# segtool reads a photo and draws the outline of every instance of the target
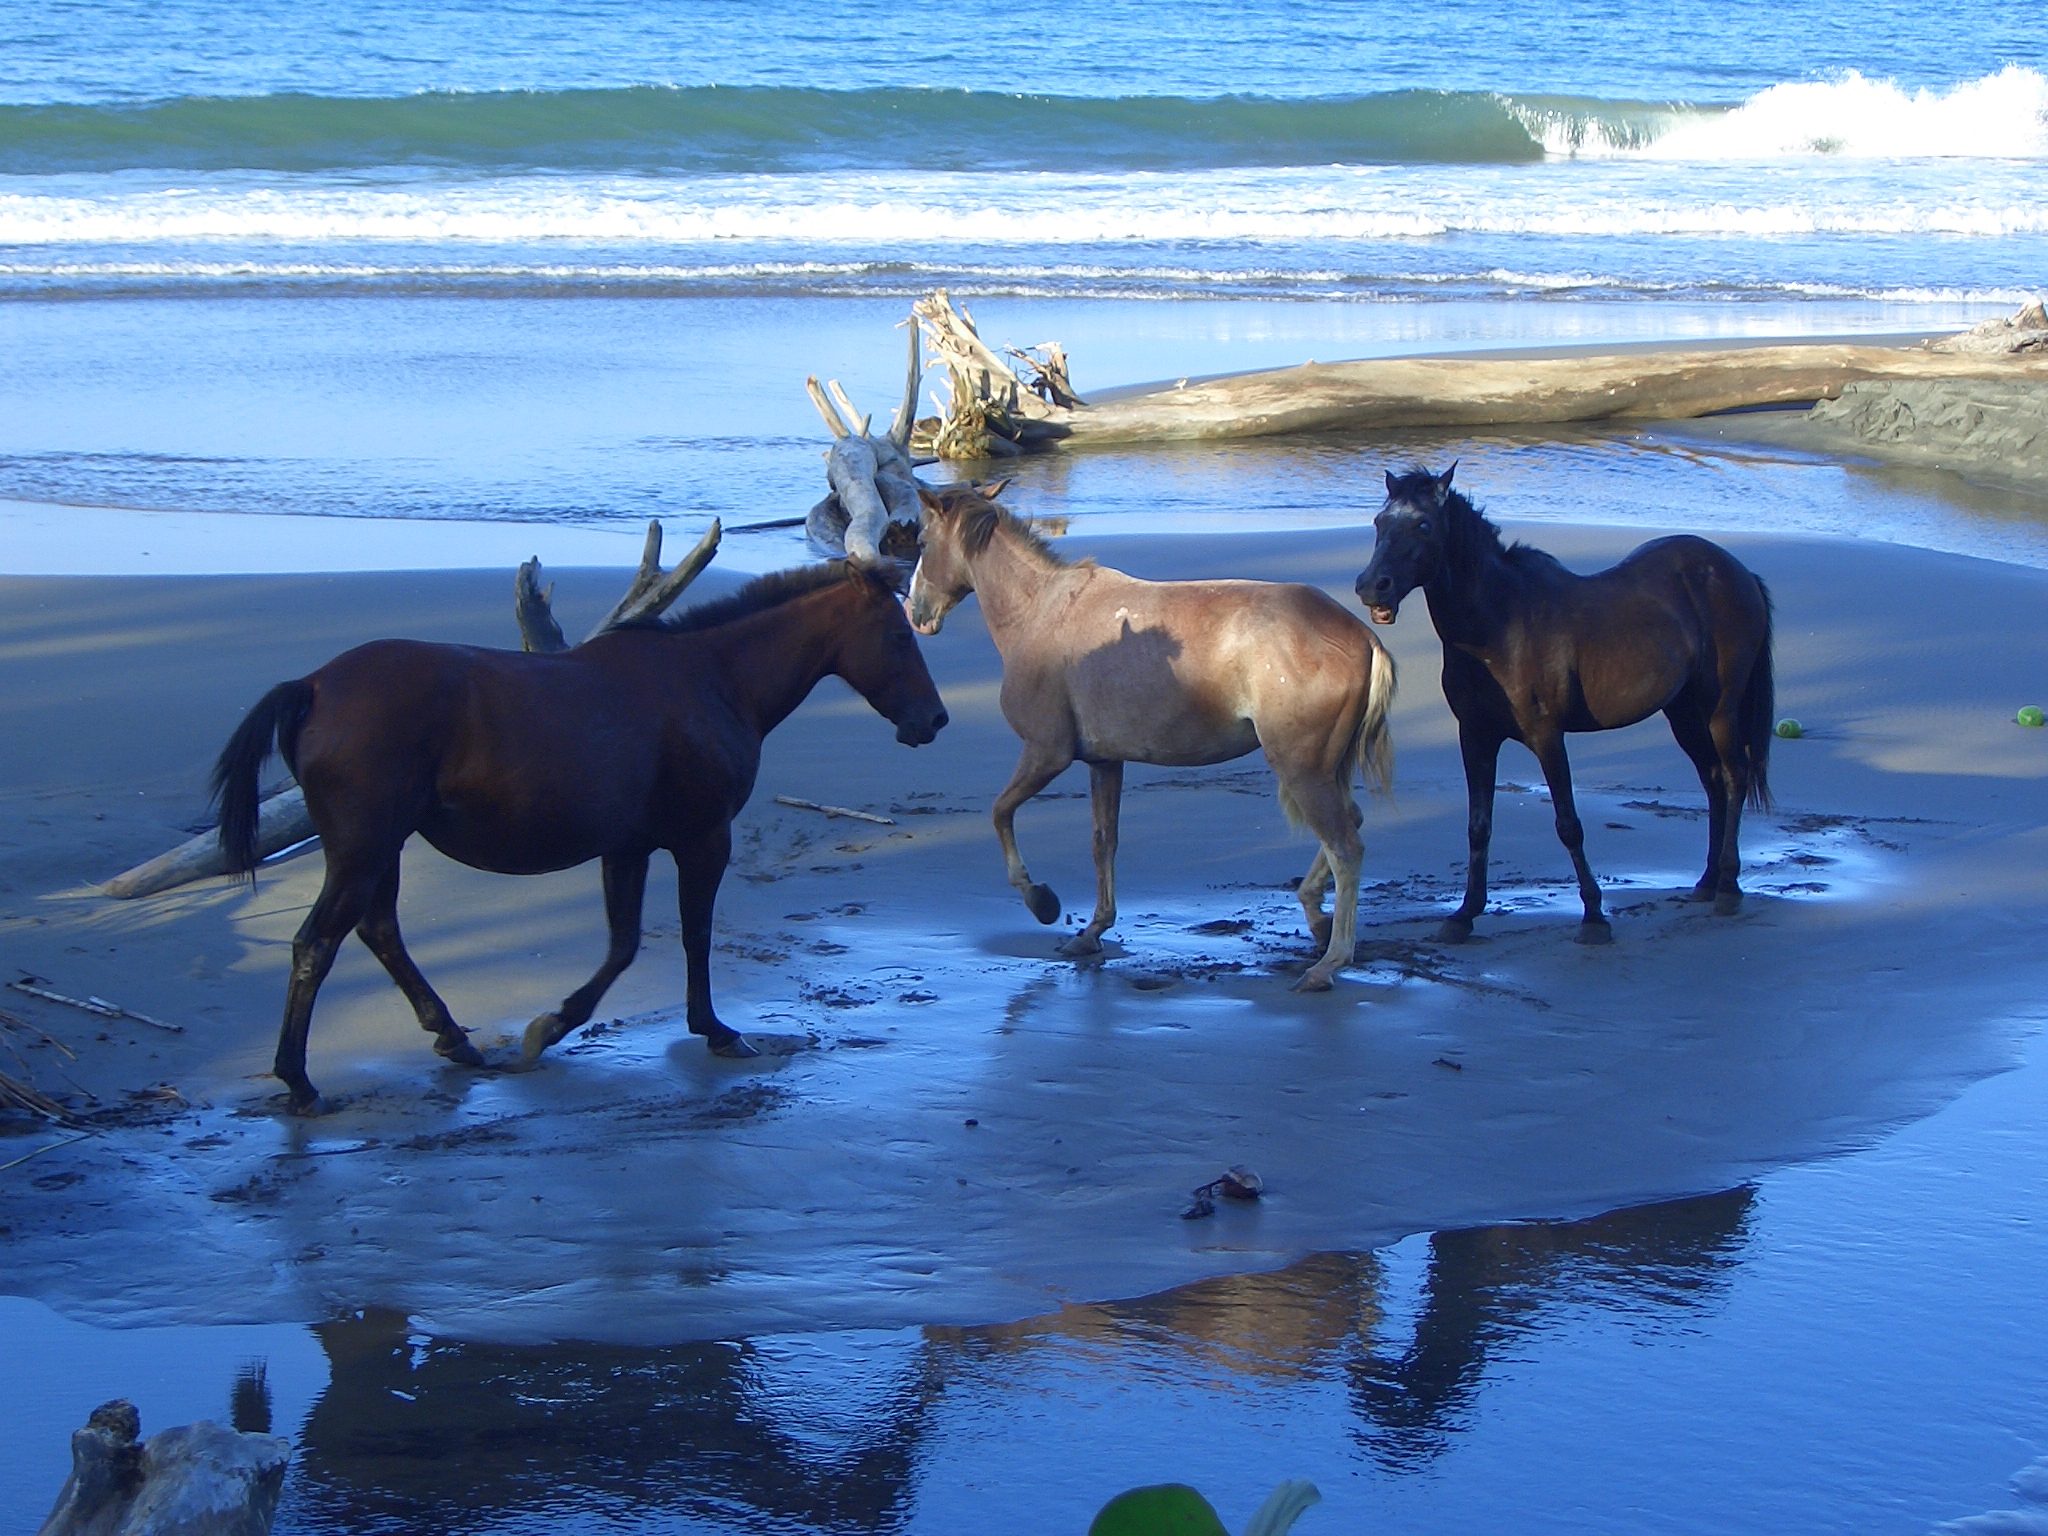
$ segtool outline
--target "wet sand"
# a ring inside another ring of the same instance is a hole
[[[917,753],[834,682],[773,737],[720,904],[715,980],[724,1017],[788,1050],[751,1064],[712,1060],[682,1028],[672,875],[650,888],[647,946],[588,1030],[528,1074],[473,1073],[442,1065],[371,957],[351,945],[320,998],[310,1070],[338,1107],[314,1123],[283,1118],[267,1068],[291,936],[320,879],[317,853],[266,869],[255,891],[220,880],[122,905],[88,887],[170,842],[200,814],[204,769],[248,701],[355,641],[386,633],[509,643],[508,572],[0,582],[0,646],[13,678],[0,735],[0,925],[8,965],[186,1026],[178,1037],[5,993],[4,1005],[76,1054],[9,1032],[39,1086],[88,1088],[132,1122],[39,1155],[0,1185],[12,1292],[106,1324],[310,1322],[381,1307],[451,1339],[659,1344],[775,1331],[995,1323],[1486,1221],[1567,1217],[1725,1188],[1776,1166],[1867,1145],[2011,1063],[2040,1011],[2048,736],[2010,723],[2048,674],[2044,573],[1884,545],[1743,536],[1726,541],[1771,583],[1778,602],[1780,709],[1809,728],[1774,755],[1778,811],[1747,823],[1748,910],[1727,921],[1671,899],[1696,877],[1705,833],[1697,783],[1659,722],[1572,743],[1590,851],[1617,916],[1612,949],[1576,947],[1566,865],[1527,756],[1505,756],[1495,852],[1498,913],[1465,949],[1428,942],[1462,866],[1463,789],[1420,604],[1386,635],[1402,667],[1398,799],[1369,805],[1360,961],[1325,998],[1286,991],[1311,954],[1290,890],[1312,850],[1288,832],[1257,759],[1199,773],[1133,772],[1124,821],[1118,942],[1101,964],[1062,963],[1005,884],[985,812],[1017,749],[995,706],[996,659],[970,605],[926,649],[954,723]],[[415,845],[400,910],[415,957],[487,1046],[579,984],[603,950],[595,870],[516,880],[473,873]],[[1318,581],[1346,598],[1365,540],[1352,532],[1066,541],[1142,575],[1239,574]],[[1090,896],[1084,776],[1076,769],[1019,818],[1025,854],[1078,918]],[[1268,1199],[1185,1223],[1189,1189],[1241,1161],[1265,1176]],[[1640,531],[1545,527],[1541,542],[1584,569],[1618,557]],[[570,626],[609,603],[622,573],[563,571],[556,603]],[[887,828],[777,806],[781,793],[893,816]]]

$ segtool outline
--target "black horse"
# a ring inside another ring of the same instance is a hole
[[[232,736],[213,773],[221,808],[220,840],[229,872],[254,870],[258,770],[275,744],[298,779],[325,851],[326,881],[297,936],[275,1066],[296,1113],[317,1113],[320,1098],[305,1073],[306,1043],[315,996],[341,943],[353,928],[402,989],[442,1057],[474,1067],[484,1060],[406,953],[396,918],[401,848],[415,831],[446,855],[478,869],[518,875],[558,870],[599,859],[610,937],[608,956],[590,981],[526,1026],[523,1052],[529,1061],[583,1023],[639,949],[644,888],[652,852],[666,848],[677,864],[689,1027],[722,1056],[758,1054],[714,1013],[708,976],[713,904],[731,852],[731,824],[753,789],[764,738],[828,675],[840,675],[914,746],[931,741],[948,720],[894,587],[884,577],[841,563],[761,577],[721,601],[608,632],[563,653],[531,654],[389,639],[360,647],[265,695]]]
[[[1440,941],[1462,942],[1484,908],[1497,757],[1503,740],[1521,741],[1537,756],[1551,793],[1559,838],[1572,856],[1584,906],[1579,942],[1604,943],[1612,937],[1583,848],[1583,829],[1574,804],[1564,733],[1622,728],[1661,710],[1705,787],[1711,821],[1706,867],[1692,895],[1730,916],[1740,907],[1738,834],[1742,806],[1770,807],[1767,773],[1774,703],[1771,602],[1765,584],[1722,548],[1698,537],[1674,536],[1643,544],[1610,570],[1582,578],[1541,550],[1502,543],[1498,530],[1451,483],[1456,464],[1438,476],[1422,469],[1386,475],[1387,499],[1375,521],[1376,549],[1355,590],[1377,624],[1392,624],[1404,596],[1421,586],[1443,647],[1443,691],[1457,721],[1469,796],[1469,867],[1464,901],[1438,932]]]

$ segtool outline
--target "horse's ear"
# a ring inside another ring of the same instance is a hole
[[[917,482],[917,491],[921,504],[926,508],[933,511],[944,511],[944,503],[926,486],[921,482]]]
[[[1455,460],[1437,479],[1440,493],[1448,493],[1451,487],[1452,479],[1459,461]]]
[[[983,500],[994,502],[1012,481],[1015,477],[1003,477],[974,487]]]
[[[1384,474],[1387,492],[1390,497],[1397,492],[1397,479],[1391,470],[1386,470]]]

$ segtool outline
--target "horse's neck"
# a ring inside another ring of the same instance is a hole
[[[973,560],[971,568],[986,626],[1000,653],[1006,654],[1038,627],[1035,622],[1049,594],[1072,578],[1077,568],[1053,564],[1001,526]]]
[[[1477,647],[1486,645],[1497,635],[1504,621],[1512,575],[1503,548],[1484,526],[1476,526],[1461,541],[1456,555],[1424,589],[1434,626],[1445,643]]]
[[[820,680],[832,672],[839,650],[838,624],[829,621],[826,610],[833,594],[821,589],[709,631],[710,646],[717,654],[720,682],[740,713],[765,737],[801,704]]]

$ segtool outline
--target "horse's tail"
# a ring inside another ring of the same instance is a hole
[[[1387,721],[1397,689],[1395,665],[1385,646],[1373,640],[1369,674],[1367,706],[1360,725],[1355,747],[1355,760],[1369,787],[1375,794],[1386,796],[1392,793],[1394,770],[1394,749]]]
[[[1775,702],[1772,601],[1769,590],[1760,578],[1755,578],[1764,604],[1763,638],[1741,701],[1739,715],[1739,749],[1748,773],[1747,805],[1758,810],[1770,810],[1773,803],[1768,782],[1769,756],[1774,733]]]
[[[309,680],[302,679],[278,684],[251,708],[222,751],[211,776],[211,796],[220,808],[219,841],[228,874],[253,873],[257,865],[258,773],[275,746],[295,772],[297,738],[314,701],[314,690]]]

